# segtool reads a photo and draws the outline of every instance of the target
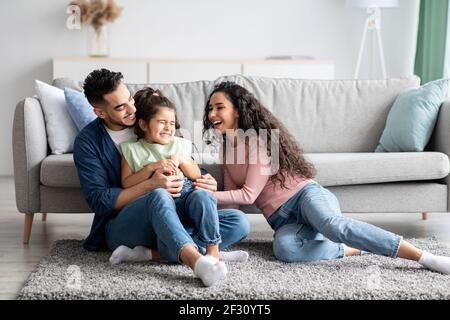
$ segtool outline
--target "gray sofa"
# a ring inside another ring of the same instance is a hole
[[[373,153],[383,130],[388,113],[399,92],[419,85],[419,80],[416,76],[384,80],[310,80],[276,79],[238,76],[228,76],[212,81],[200,81],[191,83],[151,85],[160,89],[175,102],[182,127],[192,133],[200,128],[204,105],[208,95],[215,83],[225,80],[235,81],[252,91],[287,127],[299,142],[309,159],[314,163],[317,169],[316,180],[336,194],[341,204],[342,211],[347,213],[394,212],[413,212],[420,213],[449,211],[449,198],[450,112],[450,103],[445,102],[441,108],[437,124],[431,140],[425,152],[407,153]],[[92,212],[83,198],[72,154],[49,155],[44,118],[39,100],[34,97],[28,97],[18,103],[15,111],[13,131],[13,148],[16,200],[18,210],[25,215],[24,242],[28,244],[34,213],[87,213]],[[202,165],[210,170],[222,186],[222,177],[219,165]],[[78,85],[65,79],[56,79],[54,85],[60,87],[70,86],[79,89]],[[246,206],[242,209],[247,212],[259,212],[254,206]],[[144,85],[130,85],[132,93]],[[190,138],[197,143],[201,137],[197,135]]]

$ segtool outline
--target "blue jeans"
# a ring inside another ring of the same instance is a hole
[[[186,177],[183,180],[183,185],[182,189],[180,193],[180,198],[181,198],[187,194],[187,193],[192,191],[195,190],[195,186],[194,186],[193,182]],[[178,197],[177,199],[179,199]]]
[[[186,210],[192,213],[186,215],[187,221],[195,221],[185,226],[181,221],[176,209],[175,201],[165,189],[157,189],[138,199],[123,208],[118,215],[107,223],[106,230],[106,242],[109,249],[114,250],[121,245],[133,248],[137,246],[144,246],[150,248],[158,249],[162,260],[173,262],[179,262],[179,254],[182,248],[190,244],[202,249],[210,239],[204,235],[209,225],[218,219],[212,214],[195,210],[203,206],[202,202],[205,194],[209,192],[203,190],[190,196],[189,204],[194,210]],[[242,210],[218,210],[219,233],[221,237],[220,249],[226,248],[246,238],[249,232],[249,223]],[[204,223],[206,227],[199,230],[194,226]],[[213,234],[212,237],[218,236]]]
[[[344,257],[344,250],[343,243],[348,246],[384,256],[396,257],[400,245],[401,237],[378,227],[356,220],[344,217],[341,212],[338,200],[331,192],[315,182],[310,182],[278,209],[268,218],[268,222],[274,231],[273,251],[276,258],[281,261],[290,262],[325,260]]]
[[[196,243],[201,243],[206,245],[213,244],[219,244],[221,240],[217,207],[217,201],[211,193],[205,190],[192,188],[183,193],[182,191],[180,198],[174,198],[177,213],[181,222],[187,231],[197,240]]]

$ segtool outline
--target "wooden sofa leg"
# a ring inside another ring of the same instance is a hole
[[[47,220],[47,213],[42,213],[42,221],[46,222]]]
[[[422,220],[428,220],[428,213],[426,212],[422,212]]]
[[[33,223],[34,213],[26,213],[25,216],[25,220],[23,238],[23,244],[28,244],[29,242],[32,226]]]

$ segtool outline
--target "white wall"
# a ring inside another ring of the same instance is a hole
[[[196,58],[261,58],[271,55],[311,55],[319,59],[330,59],[336,62],[336,78],[352,78],[365,15],[364,10],[345,8],[345,0],[189,0],[116,0],[119,4],[125,7],[123,14],[110,28],[112,56]],[[15,105],[21,99],[34,93],[33,83],[35,78],[50,82],[52,73],[51,59],[56,56],[77,56],[86,54],[86,30],[69,30],[65,28],[67,0],[15,1],[0,1],[0,93],[1,101],[0,136],[0,175],[9,175],[13,173],[11,138],[12,122]],[[382,35],[385,48],[388,77],[411,75],[414,58],[419,0],[402,0],[400,8],[384,10]],[[362,77],[366,77],[368,68],[363,67]]]

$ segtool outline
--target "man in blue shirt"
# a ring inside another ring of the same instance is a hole
[[[223,262],[201,255],[198,248],[205,246],[195,236],[195,230],[188,231],[177,216],[172,197],[179,197],[183,182],[177,181],[178,177],[165,175],[163,171],[157,171],[147,180],[130,188],[121,189],[121,157],[118,146],[121,142],[135,138],[132,127],[136,121],[135,114],[134,100],[128,89],[122,82],[123,74],[101,69],[90,73],[84,83],[84,92],[98,118],[81,130],[74,143],[74,158],[85,199],[95,214],[90,233],[83,244],[84,248],[91,251],[107,247],[119,254],[111,258],[125,260],[158,258],[159,253],[162,259],[174,262],[181,262],[189,266],[206,286],[212,285],[217,281],[225,278],[226,268]],[[219,219],[221,238],[220,248],[224,249],[242,240],[248,235],[249,225],[244,213],[237,209],[219,210]],[[197,186],[213,193],[217,188],[217,183],[211,175],[207,174],[195,182]]]

